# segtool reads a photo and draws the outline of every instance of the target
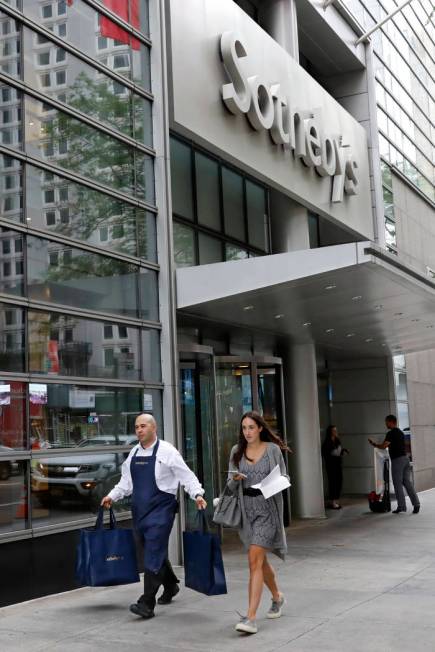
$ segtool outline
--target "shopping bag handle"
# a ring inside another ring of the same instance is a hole
[[[206,514],[204,509],[198,509],[197,511],[196,522],[198,526],[198,530],[203,533],[209,533],[210,531]]]
[[[95,525],[95,529],[103,529],[104,525],[104,507],[100,506],[99,508],[97,517]],[[117,526],[115,515],[112,507],[109,508],[110,525],[110,529],[115,529]]]

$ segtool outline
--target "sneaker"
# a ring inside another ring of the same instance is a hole
[[[236,631],[242,632],[250,634],[256,634],[258,630],[258,628],[255,621],[251,621],[246,617],[242,617],[241,621],[235,626]]]
[[[270,608],[268,612],[267,613],[267,618],[272,619],[278,618],[281,616],[282,612],[282,608],[285,603],[285,599],[283,594],[281,592],[280,596],[281,596],[279,600],[278,601],[272,600],[272,603]]]
[[[172,586],[164,589],[162,595],[158,598],[157,603],[160,605],[166,605],[171,603],[174,596],[178,594],[180,589],[177,583]]]
[[[396,507],[396,509],[392,511],[392,514],[406,513],[406,509],[403,509],[398,507],[397,509]]]
[[[414,505],[413,512],[414,514],[418,514],[420,510],[420,505],[416,505],[415,507]]]
[[[139,603],[134,603],[130,605],[129,610],[134,614],[140,616],[145,619],[148,619],[154,617],[154,611],[145,605],[145,604],[137,602]]]

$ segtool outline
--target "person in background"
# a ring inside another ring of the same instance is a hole
[[[322,445],[322,456],[324,460],[328,483],[328,500],[327,507],[334,509],[341,509],[340,503],[338,502],[341,494],[343,479],[342,461],[343,455],[349,453],[348,449],[342,447],[341,441],[338,435],[338,431],[336,426],[331,424],[327,427],[325,438]]]
[[[123,465],[120,482],[101,500],[101,505],[109,509],[114,502],[132,494],[132,510],[133,524],[144,545],[144,594],[130,608],[131,612],[146,619],[153,618],[158,589],[162,584],[165,590],[157,602],[168,605],[178,592],[178,580],[173,571],[168,559],[168,548],[169,538],[178,506],[176,496],[180,482],[199,509],[205,509],[207,504],[203,497],[204,491],[198,479],[186,464],[177,449],[169,443],[157,438],[157,425],[153,415],[143,413],[136,418],[135,427],[138,444],[133,447]]]
[[[392,513],[397,514],[402,512],[406,512],[406,501],[403,487],[405,487],[409,497],[413,506],[413,513],[416,514],[420,512],[420,502],[412,482],[411,475],[411,467],[409,458],[406,452],[405,436],[402,430],[397,427],[397,417],[391,414],[386,417],[385,422],[388,431],[385,436],[384,442],[380,444],[375,442],[369,438],[369,443],[373,446],[380,449],[388,449],[391,461],[391,469],[392,477],[397,503],[397,508]]]
[[[279,590],[274,570],[266,556],[268,551],[272,551],[283,559],[287,548],[283,519],[283,500],[281,492],[266,500],[259,489],[253,489],[252,485],[259,483],[270,473],[275,466],[279,465],[282,475],[287,475],[282,450],[289,450],[284,442],[272,432],[262,416],[255,412],[247,412],[242,416],[238,443],[231,449],[227,486],[233,493],[238,492],[241,497],[242,524],[239,535],[248,552],[250,577],[249,582],[249,604],[247,614],[235,627],[236,631],[252,634],[257,633],[256,614],[260,602],[264,583],[270,591],[273,600],[266,616],[271,619],[279,618],[285,601],[283,593]],[[239,492],[239,482],[243,491]]]

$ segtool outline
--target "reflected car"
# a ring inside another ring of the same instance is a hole
[[[128,455],[125,451],[113,451],[107,452],[96,451],[95,453],[67,455],[39,458],[35,460],[32,469],[32,492],[37,497],[40,504],[45,507],[66,500],[77,500],[91,503],[93,507],[98,505],[102,497],[107,494],[120,479],[122,464]],[[131,445],[138,442],[135,436],[130,436],[117,439],[100,437],[80,442],[74,450],[100,445],[112,446],[121,440],[124,445]]]

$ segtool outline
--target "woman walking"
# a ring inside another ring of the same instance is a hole
[[[279,590],[274,571],[266,556],[268,551],[274,552],[283,560],[287,548],[283,520],[283,503],[282,494],[278,493],[266,500],[259,489],[253,489],[252,486],[262,481],[277,464],[283,476],[287,474],[281,450],[289,450],[283,441],[272,432],[261,415],[255,412],[247,412],[242,416],[238,443],[231,450],[229,466],[228,488],[234,493],[238,492],[240,500],[242,516],[242,524],[239,535],[248,552],[250,577],[249,582],[249,604],[247,614],[236,626],[237,631],[252,634],[257,633],[256,614],[260,601],[264,583],[270,591],[272,598],[271,606],[267,614],[267,618],[279,618],[285,601],[283,593]]]
[[[329,501],[327,506],[333,509],[342,509],[338,501],[340,497],[341,493],[343,479],[342,462],[343,453],[349,453],[348,449],[342,447],[340,439],[338,435],[337,427],[334,425],[329,425],[327,429],[324,441],[322,445],[322,455],[324,459],[326,472],[328,481],[328,495]]]

